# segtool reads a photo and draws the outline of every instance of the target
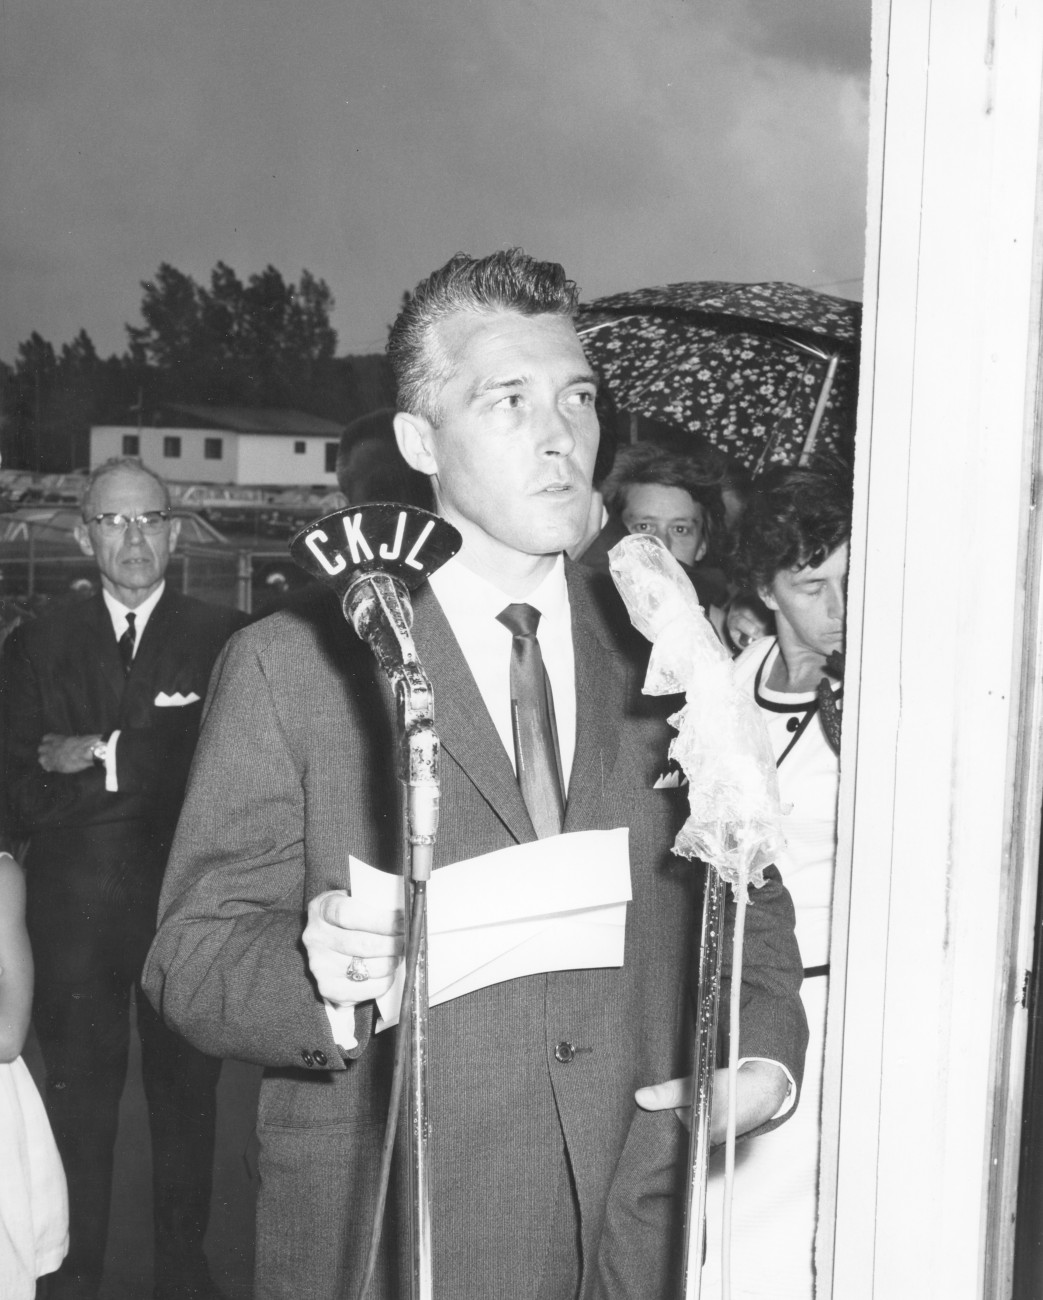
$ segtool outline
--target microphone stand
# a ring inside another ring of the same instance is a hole
[[[411,1231],[412,1263],[410,1294],[413,1300],[433,1300],[430,1181],[428,1154],[429,1123],[427,1098],[428,1000],[426,886],[431,874],[439,808],[439,742],[433,726],[433,696],[431,684],[418,659],[404,611],[410,604],[402,584],[386,573],[378,571],[360,575],[343,596],[344,612],[360,636],[369,642],[382,668],[395,688],[398,708],[401,779],[405,788],[403,874],[408,883],[405,889],[406,933],[418,933],[415,972],[409,1009],[401,1009],[399,1032],[409,1034],[410,1069],[409,1118]]]
[[[705,1221],[707,1180],[710,1151],[709,1131],[715,1074],[716,1044],[723,953],[722,932],[726,886],[717,870],[707,863],[700,943],[699,989],[693,1071],[683,1276],[683,1300],[699,1300],[701,1293],[701,1277],[706,1244]]]
[[[390,1174],[395,1124],[407,1053],[409,1062],[410,1231],[412,1258],[410,1300],[433,1300],[430,1176],[428,1154],[428,966],[426,888],[432,870],[439,809],[439,742],[433,726],[433,691],[421,664],[411,635],[412,613],[409,594],[461,548],[462,539],[456,528],[429,512],[394,502],[372,502],[349,507],[319,518],[296,534],[290,544],[291,555],[302,568],[337,591],[345,617],[370,648],[395,691],[398,717],[399,777],[404,788],[402,874],[404,878],[406,934],[405,977],[395,1053],[392,1093],[369,1255],[362,1284],[364,1296],[376,1266],[381,1222]]]

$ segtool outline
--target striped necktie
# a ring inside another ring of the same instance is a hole
[[[518,781],[531,821],[540,839],[561,833],[564,817],[564,799],[551,689],[537,638],[540,611],[528,604],[511,604],[496,617],[513,633],[510,673],[512,724]]]

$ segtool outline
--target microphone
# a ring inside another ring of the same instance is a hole
[[[412,611],[409,594],[460,549],[462,538],[454,527],[430,512],[401,504],[380,502],[352,506],[319,518],[296,534],[290,542],[291,555],[297,565],[334,588],[340,597],[344,615],[359,636],[369,644],[385,674],[395,682],[408,663],[417,661],[411,635]]]
[[[403,778],[408,788],[408,836],[413,849],[413,880],[426,879],[430,872],[438,815],[438,774],[439,742],[434,731],[432,689],[413,644],[411,592],[460,549],[463,538],[451,524],[424,510],[399,504],[379,502],[352,506],[322,517],[296,534],[290,542],[290,554],[299,566],[334,588],[341,599],[341,609],[359,637],[370,646],[380,667],[395,688],[399,706]]]

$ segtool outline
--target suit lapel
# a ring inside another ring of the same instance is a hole
[[[419,657],[431,681],[434,693],[435,730],[443,746],[520,843],[536,839],[512,766],[437,597],[428,587],[421,587],[414,596],[414,637]]]
[[[113,708],[117,708],[124,689],[125,679],[112,622],[100,591],[87,602],[86,619],[88,634],[94,641],[96,660],[106,687],[111,694]]]
[[[616,658],[609,653],[599,634],[599,626],[587,592],[581,583],[570,580],[569,587],[576,672],[576,707],[577,729],[575,754],[570,779],[564,831],[586,829],[598,823],[597,813],[619,753],[621,724],[625,713],[627,681]]]
[[[140,678],[151,681],[156,674],[158,665],[170,643],[170,624],[176,610],[176,598],[167,585],[147,622],[136,650],[128,680]]]

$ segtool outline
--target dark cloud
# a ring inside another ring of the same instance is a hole
[[[332,284],[342,349],[378,348],[402,291],[459,247],[480,251],[513,242],[562,261],[589,295],[674,278],[787,278],[810,282],[846,280],[861,274],[866,121],[855,7],[843,0],[792,7],[760,0],[720,0],[713,10],[683,0],[572,0],[565,6],[546,0],[454,0],[347,5],[340,0],[181,0],[93,0],[82,6],[38,0],[31,6],[0,9],[0,276],[0,358],[33,329],[60,343],[85,325],[103,352],[124,346],[123,321],[136,319],[141,281],[167,260],[202,279],[219,258],[246,275],[271,262],[292,278],[305,266]]]
[[[870,56],[870,0],[803,0],[797,4],[784,4],[777,0],[744,0],[749,22],[742,27],[747,48],[758,54],[792,62],[802,66],[868,79]]]

